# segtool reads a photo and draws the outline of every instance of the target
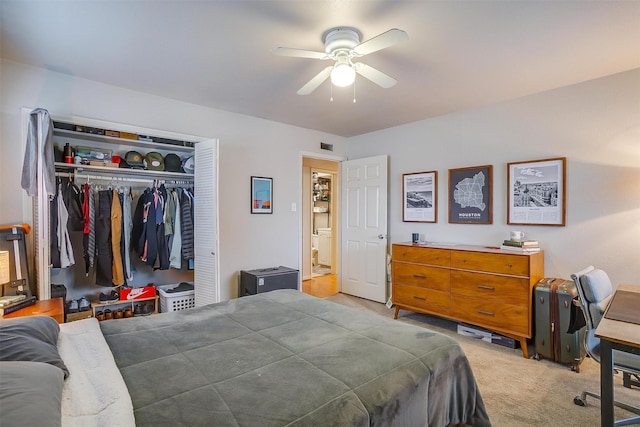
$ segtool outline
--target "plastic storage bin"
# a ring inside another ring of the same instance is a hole
[[[157,286],[160,299],[160,313],[180,311],[195,307],[195,294],[194,290],[190,290],[181,292],[170,293],[165,291],[174,288],[178,286],[178,284],[170,284],[168,285],[163,285]]]

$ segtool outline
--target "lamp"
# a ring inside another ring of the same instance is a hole
[[[332,70],[330,74],[332,84],[339,87],[345,87],[350,85],[354,83],[356,74],[355,70],[350,62],[348,56],[342,55],[337,58],[336,64]]]

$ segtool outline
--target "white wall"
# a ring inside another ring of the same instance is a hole
[[[497,245],[508,236],[508,230],[523,229],[529,238],[538,239],[545,252],[545,276],[569,278],[571,273],[591,264],[606,270],[614,283],[640,283],[640,135],[640,69],[623,73],[495,105],[426,120],[348,139],[348,159],[384,154],[390,155],[389,229],[391,242],[409,241],[413,232],[420,232],[426,240],[487,245]],[[544,159],[554,157],[567,157],[567,227],[533,226],[508,226],[506,215],[506,163],[511,162]],[[493,225],[470,225],[448,224],[448,169],[493,164]],[[402,222],[402,173],[438,170],[438,222],[434,224]]]
[[[0,175],[0,224],[23,222],[32,223],[29,208],[22,208],[25,193],[20,187],[20,176],[22,165],[21,107],[43,107],[55,116],[77,116],[205,137],[220,138],[219,163],[220,279],[222,300],[237,296],[237,274],[239,270],[283,265],[299,269],[300,211],[291,212],[291,203],[301,204],[300,153],[327,153],[319,149],[321,141],[334,145],[334,155],[345,156],[346,144],[344,138],[328,134],[247,116],[207,108],[119,88],[7,61],[0,61],[0,157],[2,164]],[[274,213],[270,215],[250,215],[250,179],[252,175],[274,177]]]

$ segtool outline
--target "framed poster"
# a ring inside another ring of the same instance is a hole
[[[273,211],[273,179],[271,178],[251,176],[251,214],[271,214]]]
[[[449,223],[478,224],[492,224],[492,165],[480,166],[455,169],[449,169]]]
[[[423,172],[403,174],[403,222],[420,222],[433,223],[437,222],[437,171],[430,171],[428,172]]]
[[[508,178],[507,219],[507,224],[565,226],[566,214],[566,157],[540,160],[507,163]]]

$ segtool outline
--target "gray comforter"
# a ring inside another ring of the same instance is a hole
[[[284,426],[363,426],[367,425],[442,426],[453,424],[490,425],[477,385],[467,359],[459,345],[451,338],[432,331],[356,310],[290,290],[279,290],[184,311],[101,322],[101,327],[129,390],[133,403],[137,425]]]

